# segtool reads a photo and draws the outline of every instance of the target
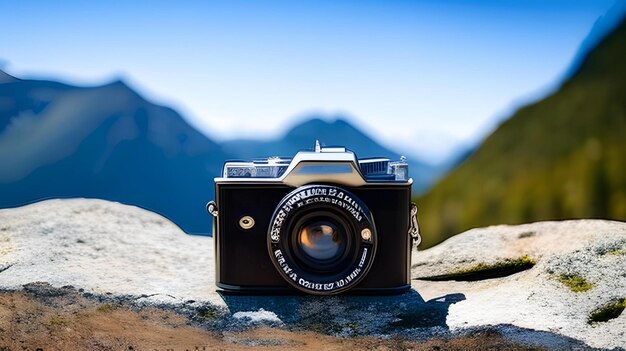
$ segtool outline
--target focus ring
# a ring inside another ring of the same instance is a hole
[[[268,251],[270,258],[280,275],[291,285],[297,289],[310,294],[323,295],[336,294],[350,289],[357,285],[367,274],[373,262],[375,256],[377,239],[376,229],[372,215],[366,205],[354,195],[344,189],[329,185],[307,185],[298,188],[285,196],[278,205],[271,219],[267,237]],[[293,232],[297,232],[297,228],[290,227],[304,216],[328,213],[329,211],[346,220],[351,238],[350,257],[339,267],[335,270],[330,272],[316,273],[298,264],[297,255],[289,244]]]

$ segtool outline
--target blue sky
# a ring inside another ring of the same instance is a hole
[[[437,162],[457,145],[474,143],[522,104],[545,95],[560,82],[578,49],[596,21],[611,8],[615,0],[563,1],[520,0],[516,1],[226,1],[101,2],[69,1],[58,2],[30,1],[0,1],[0,63],[8,73],[24,78],[49,78],[82,85],[98,85],[120,77],[150,100],[176,108],[194,125],[215,140],[246,137],[274,138],[310,112],[327,115],[346,114],[385,144],[400,151],[407,149]]]

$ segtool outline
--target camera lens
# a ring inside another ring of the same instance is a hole
[[[346,233],[330,220],[319,220],[303,226],[298,230],[297,237],[297,243],[300,249],[313,260],[328,261],[334,260],[342,256],[346,246]]]
[[[296,214],[294,220],[288,225],[291,229],[288,235],[289,246],[287,254],[293,258],[303,270],[313,274],[329,274],[345,268],[347,257],[355,242],[354,233],[346,218],[342,214],[327,208],[315,208]]]
[[[268,253],[279,274],[291,285],[299,290],[312,294],[327,295],[339,293],[355,287],[367,275],[376,254],[377,236],[373,218],[366,205],[357,197],[347,190],[331,185],[309,184],[296,189],[286,195],[276,207],[268,228]]]

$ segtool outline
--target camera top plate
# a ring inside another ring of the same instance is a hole
[[[408,166],[404,157],[397,161],[391,161],[386,158],[374,158],[364,159],[359,161],[355,153],[343,147],[320,147],[317,141],[314,151],[300,151],[292,158],[272,157],[264,160],[242,161],[230,161],[225,163],[223,168],[222,177],[215,178],[215,183],[279,183],[297,187],[313,182],[324,182],[354,187],[373,184],[398,185],[412,185],[412,180],[408,175]]]

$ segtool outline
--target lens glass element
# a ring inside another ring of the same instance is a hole
[[[336,225],[330,221],[326,220],[322,220],[306,224],[299,229],[297,236],[297,242],[299,247],[309,256],[314,260],[327,261],[340,257],[345,249],[346,240],[345,233]]]

